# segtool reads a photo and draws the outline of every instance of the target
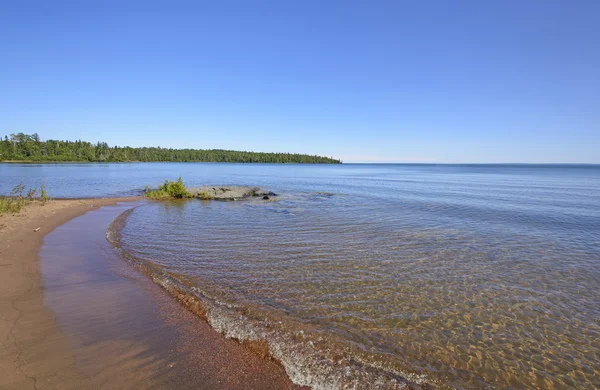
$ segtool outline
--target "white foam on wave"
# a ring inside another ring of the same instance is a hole
[[[282,322],[264,315],[247,315],[248,308],[223,301],[202,290],[197,286],[189,287],[171,274],[155,266],[149,261],[135,257],[123,250],[120,244],[121,239],[119,229],[130,212],[125,212],[114,221],[107,230],[106,237],[121,255],[125,259],[141,267],[152,280],[172,295],[181,298],[182,294],[198,302],[206,313],[206,318],[211,327],[228,338],[236,339],[241,342],[250,341],[266,342],[271,356],[281,363],[292,382],[296,384],[318,390],[341,389],[416,389],[441,388],[445,387],[423,375],[418,375],[382,367],[367,361],[349,351],[331,344],[320,335],[288,328]],[[190,304],[190,299],[178,299],[185,307]]]

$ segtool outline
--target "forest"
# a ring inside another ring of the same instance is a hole
[[[210,149],[178,149],[155,147],[128,147],[110,146],[105,142],[92,143],[79,140],[75,141],[68,141],[50,140],[42,141],[37,133],[33,134],[16,133],[5,137],[0,142],[0,161],[62,162],[220,162],[243,163],[317,163],[338,164],[342,162],[336,159],[313,155],[285,153],[271,153]]]

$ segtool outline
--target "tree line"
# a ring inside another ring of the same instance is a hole
[[[285,153],[269,153],[211,149],[178,149],[155,147],[128,147],[110,146],[105,142],[92,143],[79,140],[75,141],[68,141],[50,140],[42,141],[37,133],[31,134],[18,133],[7,136],[0,142],[0,161],[66,162],[220,162],[255,163],[342,163],[336,159],[313,155]]]

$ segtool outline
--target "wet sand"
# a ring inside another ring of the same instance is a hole
[[[152,282],[121,260],[105,238],[106,227],[119,214],[142,200],[138,198],[115,199],[56,200],[43,205],[33,204],[17,216],[1,216],[0,222],[0,389],[85,388],[229,388],[294,388],[282,367],[275,362],[266,360],[234,340],[226,339],[197,317],[189,312]]]

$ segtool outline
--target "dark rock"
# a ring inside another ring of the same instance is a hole
[[[254,197],[267,197],[267,199],[276,195],[272,192],[264,191],[257,187],[235,186],[205,186],[203,187],[196,187],[188,188],[187,190],[193,197],[207,200],[209,199],[231,201],[246,199]]]

